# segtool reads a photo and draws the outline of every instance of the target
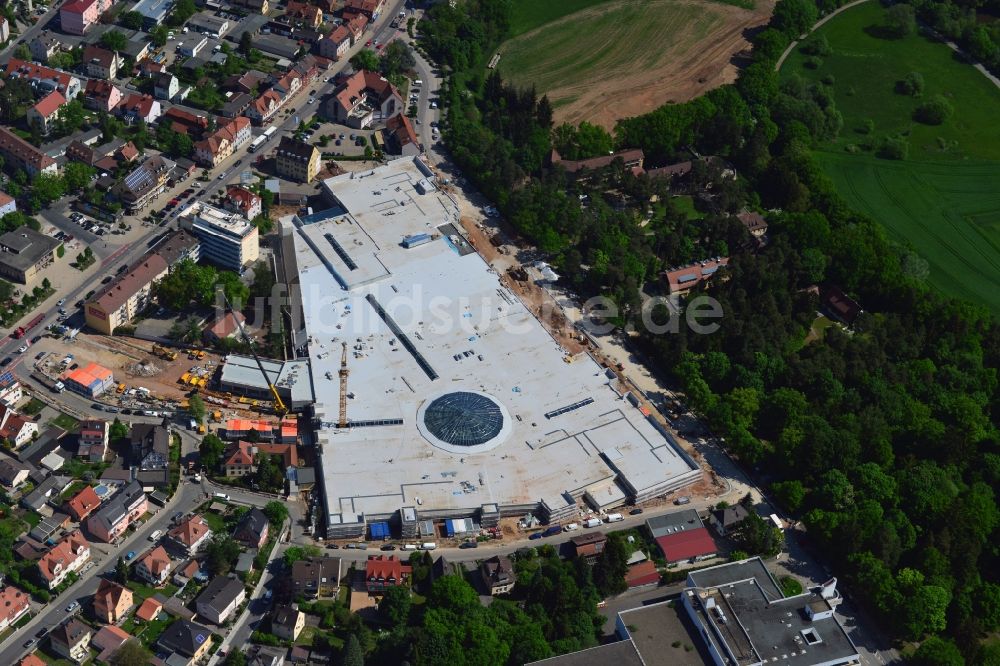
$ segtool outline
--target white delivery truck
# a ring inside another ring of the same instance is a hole
[[[421,549],[427,551],[434,550],[437,548],[437,544],[434,542],[426,542],[421,545]]]
[[[405,544],[402,549],[406,551],[414,551],[418,549],[418,548],[416,544]]]
[[[599,526],[602,524],[601,520],[597,518],[588,518],[584,523],[584,528],[591,528]]]
[[[563,531],[565,532],[569,532],[577,530],[580,528],[579,524],[575,523],[570,523],[564,526]]]
[[[625,517],[620,513],[612,513],[605,516],[608,523],[623,521]]]

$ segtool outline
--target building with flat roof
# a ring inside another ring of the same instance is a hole
[[[279,361],[261,358],[261,363],[285,404],[293,411],[301,410],[312,403],[314,399],[313,386],[308,359],[293,359],[286,361]],[[224,358],[219,375],[220,390],[253,398],[269,400],[273,398],[254,358],[230,353]]]
[[[623,396],[616,381],[587,356],[566,364],[565,352],[458,232],[459,211],[453,201],[435,187],[433,174],[420,159],[399,159],[371,170],[330,178],[323,185],[334,208],[303,218],[283,218],[283,229],[291,235],[294,251],[286,254],[286,275],[299,275],[292,299],[301,303],[304,326],[293,346],[307,345],[316,400],[314,408],[327,537],[363,533],[366,521],[391,519],[405,507],[415,507],[420,519],[479,517],[485,504],[502,514],[533,512],[552,522],[575,516],[588,490],[617,482],[630,499],[640,501],[675,490],[700,478],[700,468],[669,435]],[[346,395],[340,396],[339,374],[345,346],[349,373]],[[421,233],[432,234],[432,241],[406,249],[402,239]]]
[[[168,265],[160,255],[153,254],[147,257],[108,285],[85,304],[85,315],[87,325],[94,330],[110,336],[116,328],[129,322],[147,306],[154,283],[168,273]]]
[[[148,30],[163,22],[171,10],[174,4],[174,0],[141,0],[130,10],[143,15],[143,28]]]
[[[61,380],[68,389],[92,399],[98,397],[114,386],[114,379],[112,371],[95,363],[91,363],[68,372],[62,376]]]
[[[226,269],[240,272],[245,266],[259,259],[259,240],[258,229],[240,214],[230,212],[202,202],[194,202],[182,212],[179,221],[180,227],[190,231],[201,242],[200,256]]]
[[[56,251],[61,243],[55,239],[25,226],[21,226],[0,236],[0,276],[15,282],[26,285],[34,282],[41,272],[56,261]]]

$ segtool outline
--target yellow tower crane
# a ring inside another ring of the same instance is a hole
[[[237,324],[242,337],[250,349],[252,355],[257,364],[272,395],[274,403],[274,412],[280,418],[284,417],[289,411],[287,407],[282,400],[275,385],[271,380],[255,350],[252,342],[246,332],[240,318],[237,314],[223,291],[220,289],[228,309],[233,315],[233,317]]]

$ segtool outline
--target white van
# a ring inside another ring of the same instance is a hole
[[[601,520],[596,518],[589,518],[584,523],[584,528],[591,528],[599,526],[602,524]]]
[[[57,381],[54,385],[54,388],[56,392],[62,392],[65,390],[65,386],[61,381]]]
[[[407,544],[402,547],[402,550],[407,551],[414,551],[418,549],[418,546],[415,544]]]
[[[227,501],[229,501],[231,497],[227,494],[219,492],[217,492],[213,494],[215,498],[220,499]]]
[[[162,534],[162,530],[157,530],[155,531],[149,535],[148,540],[154,542],[158,539],[159,539]]]
[[[563,529],[564,532],[569,532],[574,531],[580,529],[579,524],[575,523],[570,523],[564,526]]]
[[[437,548],[437,544],[434,542],[426,542],[421,545],[421,549],[427,551],[434,550]]]
[[[605,516],[608,523],[623,521],[625,517],[620,513],[612,513]]]
[[[413,81],[413,85],[416,86],[420,86],[423,84],[422,80],[418,79],[417,79]]]

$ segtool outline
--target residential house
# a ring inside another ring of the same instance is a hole
[[[27,122],[31,125],[38,128],[43,135],[49,134],[58,118],[62,109],[67,102],[61,93],[57,91],[52,91],[34,105],[27,110],[26,117]]]
[[[384,9],[386,0],[345,0],[343,12],[347,15],[362,15],[372,20],[377,19]]]
[[[171,560],[165,549],[160,545],[148,551],[137,560],[134,568],[134,572],[137,577],[156,586],[164,585],[168,578],[171,566]]]
[[[19,619],[27,613],[29,609],[29,595],[22,590],[12,585],[6,585],[0,591],[0,631],[4,630],[16,623]]]
[[[731,506],[711,511],[709,515],[709,521],[710,525],[714,526],[719,535],[724,537],[728,535],[749,516],[749,511],[741,504],[737,504]]]
[[[822,290],[820,298],[822,306],[827,313],[836,320],[851,328],[863,312],[861,305],[836,286],[828,286]]]
[[[97,511],[91,515],[87,522],[87,528],[93,535],[102,541],[109,543],[121,536],[129,526],[145,514],[148,508],[147,497],[141,486],[138,482],[133,481],[120,490]]]
[[[250,120],[244,117],[237,117],[222,123],[216,131],[203,140],[194,144],[194,157],[195,161],[207,167],[215,167],[252,139],[251,124]]]
[[[66,510],[76,523],[80,523],[92,513],[96,508],[100,506],[101,501],[94,488],[88,485],[82,489],[65,503]]]
[[[51,497],[58,497],[70,484],[74,480],[69,477],[54,475],[44,479],[38,484],[32,492],[25,496],[20,500],[20,504],[28,509],[48,515],[51,515],[51,508],[46,507]]]
[[[232,185],[227,188],[223,207],[234,212],[242,214],[247,220],[253,220],[263,212],[262,207],[262,200],[260,196],[244,187]]]
[[[405,564],[394,556],[372,555],[367,558],[365,569],[365,583],[367,591],[370,595],[381,595],[390,587],[401,586],[409,586],[412,569],[410,565]]]
[[[169,463],[170,430],[164,425],[135,423],[132,428],[130,440],[130,464],[143,470],[154,469],[166,469]]]
[[[514,586],[516,578],[511,560],[505,556],[495,556],[483,561],[480,566],[480,572],[485,588],[490,591],[491,596],[508,593]]]
[[[269,522],[267,516],[259,509],[255,507],[245,513],[234,530],[233,539],[246,548],[261,548],[267,540],[269,532]]]
[[[376,72],[362,70],[348,77],[336,90],[327,105],[326,113],[336,121],[356,129],[366,128],[374,122],[376,112],[380,112],[380,117],[387,119],[405,110],[403,99],[396,88],[386,79]]]
[[[641,149],[629,149],[615,152],[611,154],[582,160],[565,160],[554,148],[550,155],[550,161],[553,166],[557,165],[563,168],[567,173],[578,177],[588,172],[608,167],[616,160],[621,160],[626,170],[642,173],[644,154]]]
[[[98,79],[109,80],[115,79],[121,66],[120,57],[116,52],[100,47],[91,45],[86,47],[83,54],[83,65],[87,76]]]
[[[765,235],[768,229],[768,225],[765,219],[760,213],[753,211],[744,211],[736,215],[737,219],[741,222],[752,236],[759,238]]]
[[[244,441],[237,441],[230,444],[223,458],[222,466],[227,477],[238,477],[252,474],[256,469],[256,462],[257,448],[253,443]]]
[[[8,440],[14,449],[19,448],[29,442],[38,433],[39,428],[37,423],[6,406],[0,406],[0,440]]]
[[[358,14],[347,19],[345,25],[351,33],[353,44],[357,44],[361,39],[369,24],[369,20],[367,16]]]
[[[145,622],[150,622],[157,618],[163,609],[163,604],[153,597],[147,597],[142,603],[136,611],[135,616],[137,619]]]
[[[273,84],[272,90],[278,93],[283,99],[283,103],[299,92],[303,85],[303,76],[297,71],[293,69],[287,72]]]
[[[0,461],[0,485],[6,493],[11,494],[19,487],[28,480],[29,474],[29,468],[15,459],[4,456]]]
[[[5,192],[0,191],[0,217],[15,212],[17,208],[16,204],[16,200]]]
[[[184,519],[176,526],[167,532],[167,536],[180,548],[190,556],[196,553],[200,548],[210,537],[212,532],[204,518],[197,513]]]
[[[630,565],[626,571],[625,580],[627,586],[630,588],[659,584],[661,577],[655,563],[649,560],[646,560]]]
[[[102,14],[111,8],[114,0],[72,0],[63,5],[60,10],[60,27],[64,32],[74,35],[84,35],[89,29],[98,24]]]
[[[282,137],[276,152],[276,172],[280,177],[290,180],[307,183],[312,181],[318,173],[320,168],[320,151],[313,145],[287,137]]]
[[[18,136],[5,127],[0,127],[0,157],[4,157],[7,168],[24,170],[31,179],[41,173],[55,174],[59,171],[55,160]]]
[[[40,34],[36,35],[28,44],[32,59],[42,63],[46,63],[50,57],[65,50],[62,38],[44,29]]]
[[[386,145],[389,153],[403,157],[413,157],[419,155],[422,151],[417,135],[410,119],[402,113],[400,113],[388,119],[384,132]]]
[[[187,659],[189,664],[199,661],[208,651],[212,645],[211,630],[203,626],[187,620],[178,620],[164,630],[157,642],[157,647],[168,654],[179,655]],[[176,663],[167,659],[170,664]]]
[[[292,583],[295,597],[299,595],[310,599],[335,597],[339,591],[341,575],[341,558],[329,557],[313,557],[293,563],[292,572]]]
[[[576,558],[582,558],[589,564],[593,564],[603,551],[606,545],[607,537],[605,534],[598,532],[588,532],[570,539],[570,543]]]
[[[236,578],[219,576],[213,579],[196,598],[196,609],[199,615],[216,625],[223,625],[246,599],[246,592],[244,584]]]
[[[207,131],[209,124],[209,118],[207,114],[190,112],[176,106],[169,108],[164,114],[160,124],[167,123],[173,131],[188,135],[194,138],[199,138]]]
[[[200,563],[195,559],[191,559],[184,564],[175,568],[172,580],[175,585],[182,587],[188,583],[191,579],[202,580],[207,580],[207,576],[202,573]]]
[[[117,626],[111,625],[105,625],[100,628],[93,637],[91,641],[91,648],[98,651],[96,662],[100,664],[110,664],[113,655],[123,644],[133,637]]]
[[[296,0],[289,0],[286,7],[286,12],[284,16],[296,25],[317,28],[321,26],[323,22],[323,14],[320,8],[306,2],[299,2]]]
[[[23,658],[18,662],[18,666],[47,666],[46,662],[45,662],[34,653],[30,653]]]
[[[353,37],[351,31],[344,25],[339,25],[318,43],[318,51],[321,56],[332,60],[339,61],[348,51],[352,45]]]
[[[156,78],[154,86],[154,95],[157,99],[164,100],[171,100],[180,92],[180,83],[176,76],[168,72],[162,72]]]
[[[50,92],[57,91],[61,93],[66,100],[72,100],[80,93],[82,85],[79,78],[63,71],[15,58],[11,58],[6,66],[0,66],[0,71],[4,71],[9,78],[19,78],[27,80],[35,91],[36,95],[42,96]]]
[[[295,641],[298,637],[305,625],[305,614],[298,609],[296,605],[283,604],[276,606],[272,613],[271,620],[271,632],[280,639],[288,641]]]
[[[10,407],[15,407],[23,398],[23,389],[17,377],[10,371],[0,373],[0,404]],[[16,211],[16,206],[12,198],[7,196],[6,194],[0,193],[0,216]],[[10,198],[11,202],[7,202],[4,197]]]
[[[163,191],[174,167],[174,163],[160,155],[152,155],[127,175],[123,181],[116,187],[115,191],[129,210],[134,213],[146,206],[153,199]],[[148,257],[147,261],[151,261],[152,257]]]
[[[239,335],[239,323],[245,323],[245,317],[239,311],[228,311],[218,316],[214,321],[203,329],[202,334],[202,339],[210,344],[217,341]],[[226,465],[227,471],[228,474],[228,465]],[[243,475],[241,474],[231,474],[234,475]]]
[[[277,647],[261,645],[250,645],[246,652],[246,666],[284,666],[287,649],[284,647]]]
[[[50,646],[53,652],[76,663],[82,663],[90,657],[89,650],[92,633],[90,626],[84,623],[75,616],[55,627],[48,635]]]
[[[110,424],[106,421],[98,419],[88,419],[81,422],[78,438],[78,447],[77,456],[93,462],[103,462],[109,442]]]
[[[249,95],[256,94],[264,85],[269,80],[269,76],[265,73],[258,70],[251,69],[241,75],[235,75],[226,80],[222,85],[226,89],[238,93],[244,93]]]
[[[249,108],[253,100],[249,94],[240,92],[234,93],[230,92],[228,101],[220,108],[219,112],[223,117],[230,118],[235,118],[243,115]]]
[[[251,120],[261,126],[271,120],[281,107],[283,101],[280,95],[276,91],[268,90],[263,93],[251,103],[250,107],[247,109],[246,114]]]
[[[127,124],[131,125],[137,123],[151,125],[161,116],[161,107],[160,102],[150,95],[132,93],[120,105],[117,112]]]
[[[48,553],[38,560],[37,565],[41,580],[46,587],[51,590],[59,586],[70,573],[78,571],[90,560],[91,552],[90,545],[79,530],[75,530],[61,539],[50,549]]]
[[[123,98],[123,94],[121,90],[109,81],[89,79],[85,87],[84,100],[84,107],[91,109],[111,113],[121,102]]]
[[[131,590],[105,578],[101,578],[98,588],[93,598],[92,604],[94,615],[99,621],[108,624],[115,624],[125,617],[126,612],[133,606],[133,594]]]

